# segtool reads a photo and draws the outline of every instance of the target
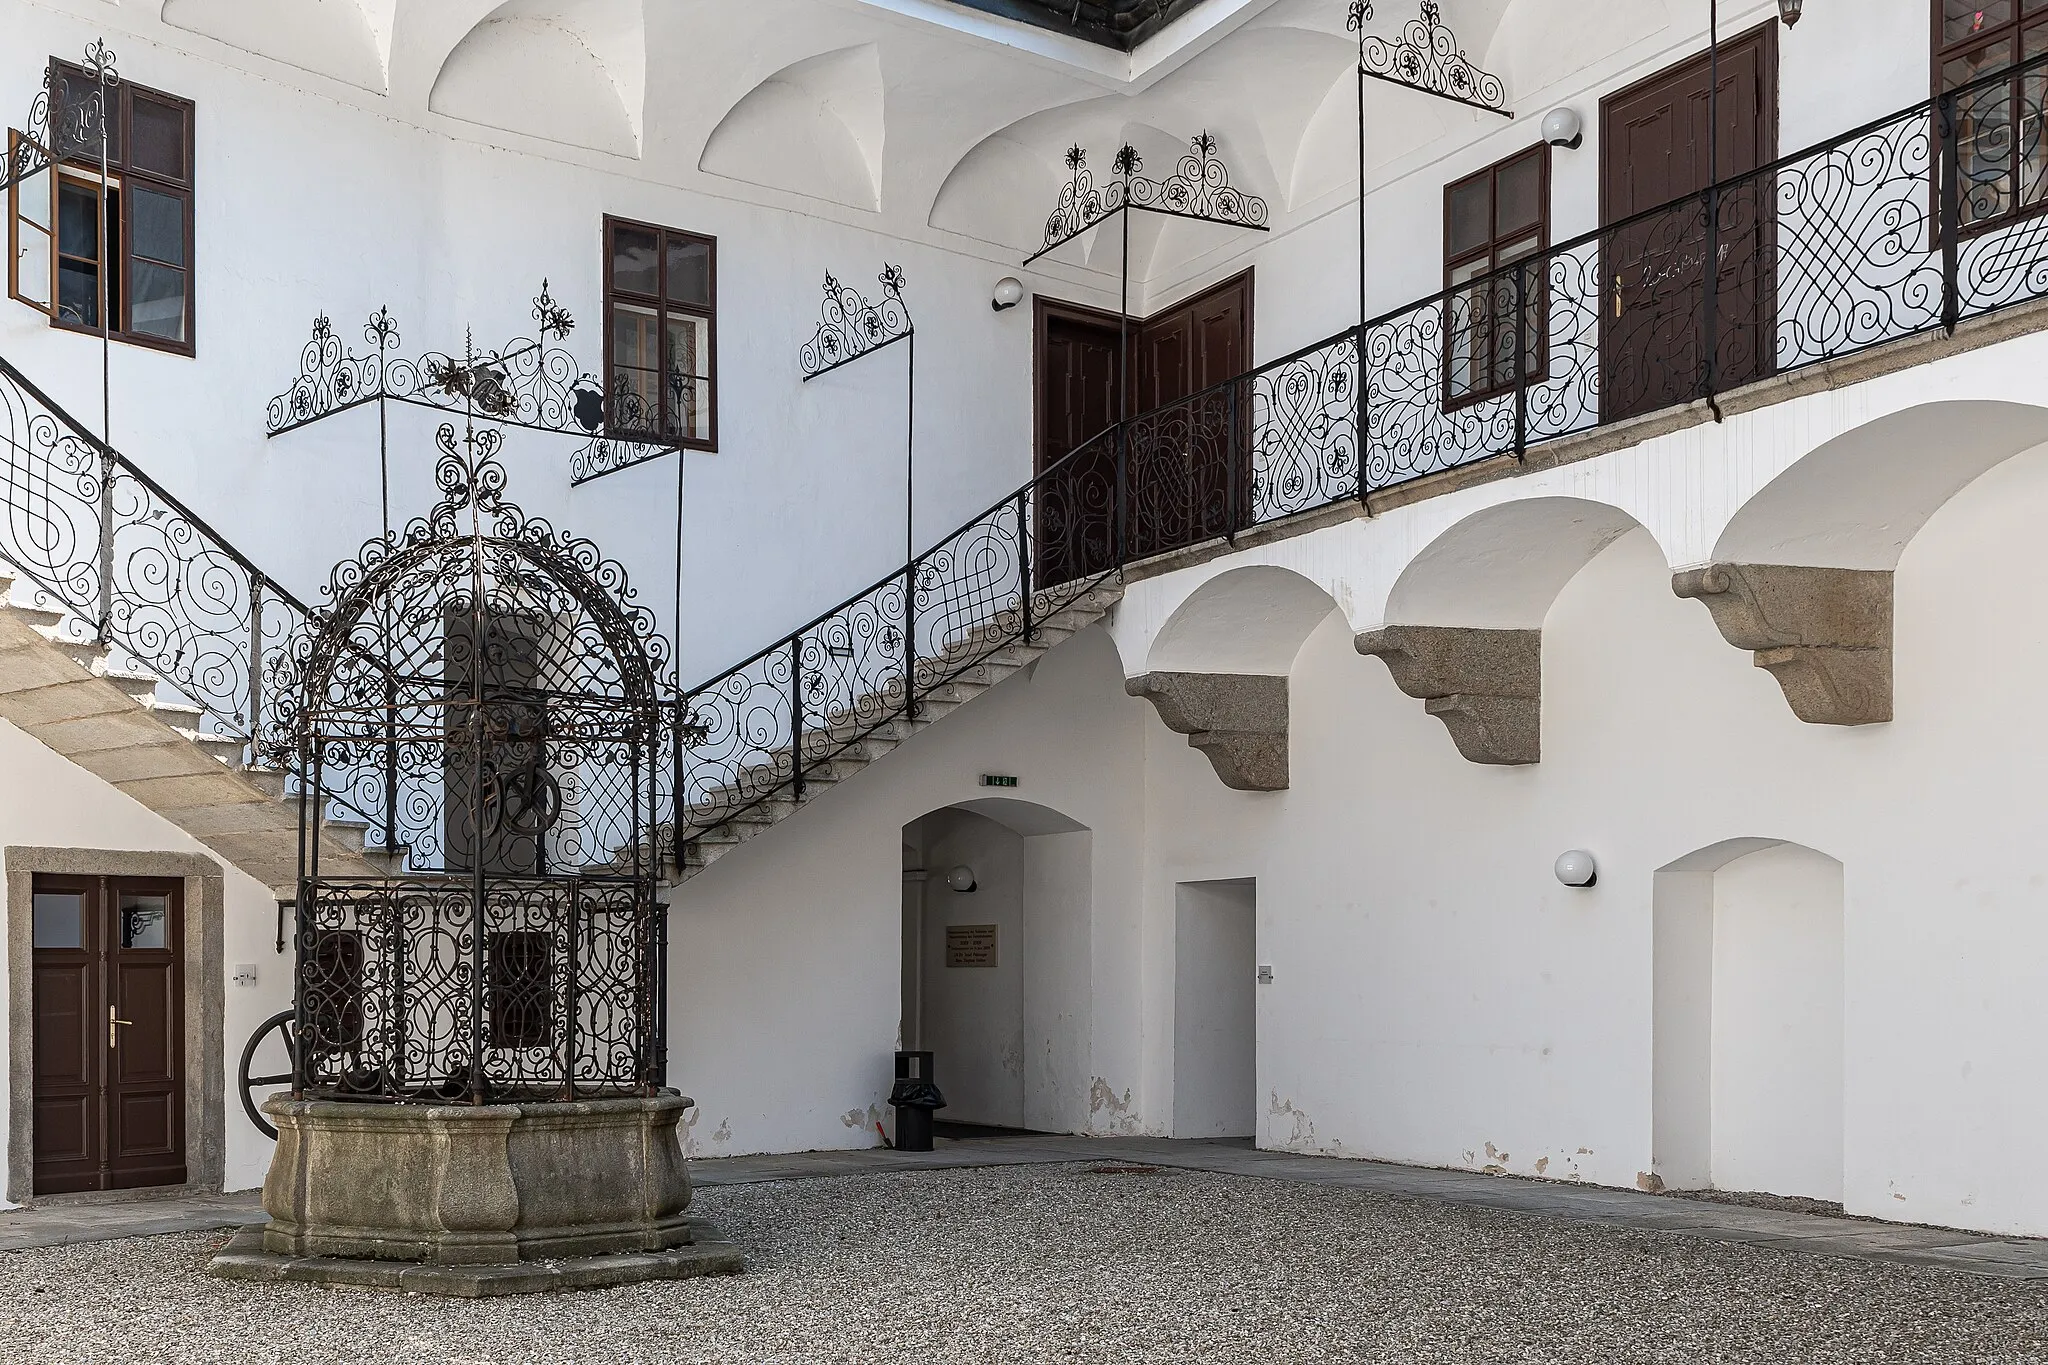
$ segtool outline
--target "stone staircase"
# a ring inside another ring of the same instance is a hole
[[[1039,658],[1065,640],[1103,619],[1122,597],[1122,585],[1107,580],[1070,599],[1068,589],[1038,594],[1034,602],[1035,621],[1029,642],[1009,639],[1004,628],[993,624],[966,633],[935,658],[925,661],[934,673],[955,675],[919,696],[915,718],[899,714],[879,723],[851,720],[877,709],[894,710],[897,702],[871,708],[863,701],[827,714],[817,733],[829,735],[833,756],[814,762],[805,772],[801,799],[792,794],[788,746],[764,754],[761,765],[745,770],[738,781],[703,792],[691,809],[718,813],[702,823],[685,823],[677,881],[687,880],[729,852],[760,835],[833,786],[847,780],[912,737]],[[773,794],[747,805],[752,793],[767,790]],[[664,829],[657,832],[664,847],[672,847]]]
[[[199,708],[162,698],[159,678],[90,639],[75,619],[37,604],[31,589],[17,594],[14,572],[0,564],[0,717],[180,827],[232,864],[265,884],[282,901],[297,898],[299,809],[283,772],[245,765],[245,740],[210,730]],[[343,876],[382,877],[393,860],[364,846],[367,824],[330,819],[322,825],[321,870]]]

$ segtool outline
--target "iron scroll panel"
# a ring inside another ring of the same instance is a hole
[[[381,881],[311,880],[302,887],[297,982],[303,1094],[430,1102],[552,1100],[646,1093],[663,1083],[659,1000],[663,908],[633,879],[488,879],[479,898],[469,877]]]
[[[1190,150],[1179,159],[1172,175],[1156,180],[1142,176],[1143,158],[1132,145],[1122,145],[1113,161],[1114,178],[1098,186],[1087,162],[1087,150],[1075,144],[1065,155],[1070,181],[1062,188],[1059,205],[1046,222],[1042,247],[1025,261],[1026,266],[1123,212],[1134,210],[1266,232],[1271,211],[1265,200],[1236,187],[1218,153],[1216,140],[1206,130],[1190,140]]]
[[[841,282],[829,272],[824,276],[820,323],[801,349],[799,359],[805,383],[913,336],[916,329],[904,294],[908,283],[902,268],[887,264],[877,277],[882,287],[881,298],[872,301],[852,286]]]
[[[368,316],[360,332],[367,350],[352,349],[324,313],[316,317],[289,388],[268,400],[266,434],[275,437],[360,406],[386,401],[475,416],[498,424],[575,438],[582,442],[570,455],[572,486],[677,451],[673,444],[619,439],[609,434],[615,425],[610,418],[632,419],[620,406],[624,395],[607,396],[605,382],[582,366],[561,342],[576,328],[572,314],[553,298],[545,279],[530,308],[536,332],[484,351],[466,343],[463,355],[432,351],[415,356],[403,355],[400,325],[387,306]]]
[[[1512,119],[1503,80],[1472,63],[1453,32],[1444,24],[1439,0],[1422,0],[1418,18],[1406,24],[1393,40],[1366,32],[1365,25],[1375,17],[1374,0],[1353,0],[1347,15],[1347,29],[1359,36],[1359,74]]]

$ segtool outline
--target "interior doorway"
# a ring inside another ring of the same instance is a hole
[[[1751,839],[1712,846],[1660,870],[1654,883],[1653,1168],[1667,1187],[1759,1192],[1840,1202],[1843,1188],[1844,932],[1843,868],[1832,858],[1798,845]]]
[[[1035,357],[1037,472],[1061,466],[1059,477],[1041,486],[1038,501],[1038,578],[1049,585],[1100,572],[1114,565],[1117,548],[1115,513],[1120,453],[1110,429],[1122,416],[1145,417],[1131,426],[1122,477],[1131,512],[1122,531],[1131,557],[1147,557],[1227,534],[1239,527],[1248,498],[1250,405],[1219,386],[1247,372],[1253,353],[1253,275],[1247,271],[1186,300],[1124,325],[1115,314],[1043,298],[1036,304]],[[1131,374],[1122,374],[1127,343]]]
[[[1762,377],[1774,369],[1773,188],[1764,177],[1722,194],[1711,235],[1701,191],[1773,161],[1777,143],[1777,26],[1773,21],[1720,45],[1718,98],[1711,101],[1710,57],[1697,55],[1601,101],[1601,222],[1616,225],[1601,244],[1610,303],[1601,310],[1601,418],[1610,422],[1698,398],[1705,378],[1705,262],[1711,236],[1715,267],[1716,390],[1723,390]],[[1710,105],[1718,110],[1718,140],[1710,139]]]
[[[184,887],[182,879],[45,875],[35,876],[32,891],[32,1193],[40,1195],[186,1184],[185,1114]]]
[[[1049,1132],[1085,1132],[1088,1122],[1088,1021],[1091,1013],[1092,835],[1086,827],[1048,808],[1020,800],[986,799],[935,810],[904,827],[905,869],[902,1038],[906,1047],[933,1052],[934,1078],[947,1103],[938,1120],[984,1128]]]
[[[1248,879],[1183,883],[1176,886],[1174,997],[1174,1076],[1172,1134],[1175,1138],[1253,1137],[1256,1132],[1255,920],[1256,883]]]

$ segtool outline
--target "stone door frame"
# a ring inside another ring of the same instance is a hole
[[[16,1204],[33,1202],[33,880],[38,873],[96,877],[146,877],[182,879],[184,886],[184,1101],[187,1184],[118,1193],[141,1197],[164,1192],[217,1193],[223,1188],[225,1160],[224,970],[223,966],[224,874],[218,862],[200,854],[11,846],[4,848],[7,923],[9,1124],[7,1137],[6,1198]]]

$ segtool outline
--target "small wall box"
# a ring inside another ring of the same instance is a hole
[[[1019,784],[1019,779],[1014,775],[984,774],[981,778],[981,785],[985,787],[998,788],[1016,788]]]

